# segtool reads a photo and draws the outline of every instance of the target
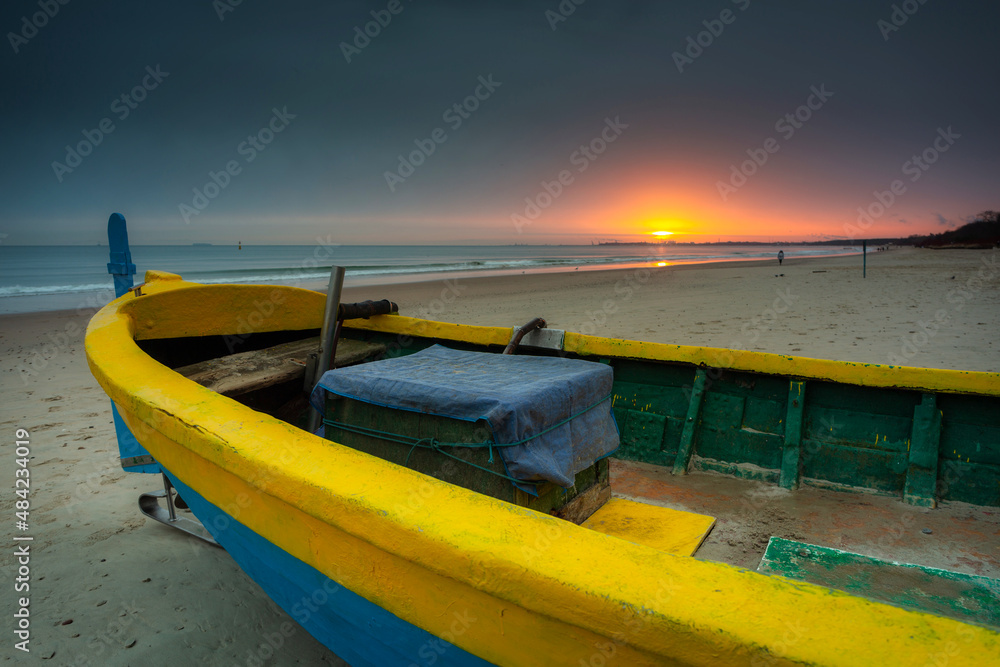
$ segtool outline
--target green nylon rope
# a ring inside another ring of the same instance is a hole
[[[456,456],[445,450],[446,447],[480,447],[487,446],[491,447],[489,463],[493,463],[492,446],[499,446],[491,442],[475,443],[441,443],[434,438],[427,438],[419,439],[362,427],[355,426],[327,419],[323,419],[324,424],[357,434],[372,437],[379,437],[388,441],[411,446],[403,465],[408,465],[409,458],[416,448],[429,449],[455,460],[488,473],[502,478],[516,484],[525,484],[536,486],[542,482],[518,480],[500,472],[484,467]]]

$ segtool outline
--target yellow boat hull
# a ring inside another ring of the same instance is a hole
[[[212,509],[202,522],[231,553],[246,547],[244,531],[378,609],[401,624],[370,633],[391,643],[398,628],[415,628],[412,664],[477,664],[472,656],[500,665],[599,665],[614,662],[631,665],[773,665],[936,664],[937,656],[959,656],[962,664],[993,664],[1000,655],[1000,635],[985,628],[881,604],[817,586],[655,550],[456,487],[321,438],[201,387],[151,358],[135,342],[139,340],[320,328],[324,299],[321,294],[289,287],[191,284],[169,274],[148,274],[143,296],[126,295],[101,310],[89,325],[85,347],[92,372],[118,407],[128,427],[182,489],[190,489]],[[404,336],[426,336],[486,344],[506,344],[512,330],[436,323],[385,315],[359,325]],[[654,359],[671,347],[566,334],[567,350]],[[735,352],[737,365],[796,365],[797,372],[848,372],[835,363]],[[918,382],[980,384],[982,374],[942,373]],[[349,638],[317,637],[332,647],[366,661],[364,649],[345,647]],[[393,649],[406,660],[412,645]],[[680,355],[713,354],[685,347]],[[427,637],[444,638],[449,644],[428,644]]]

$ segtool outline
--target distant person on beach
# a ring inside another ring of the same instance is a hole
[[[779,266],[783,263],[784,254],[783,250],[779,250],[778,255]]]

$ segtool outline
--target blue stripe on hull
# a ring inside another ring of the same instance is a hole
[[[280,606],[312,635],[351,665],[379,667],[390,665],[417,667],[424,665],[486,666],[491,664],[415,626],[340,585],[308,564],[302,562],[232,518],[168,472],[171,481],[193,512],[246,573]]]

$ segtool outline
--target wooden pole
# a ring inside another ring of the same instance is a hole
[[[866,278],[866,240],[863,240],[863,278]]]

